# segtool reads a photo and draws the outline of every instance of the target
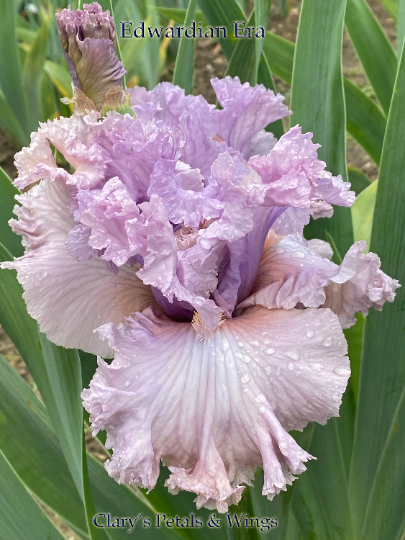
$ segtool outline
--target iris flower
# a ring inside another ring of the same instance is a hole
[[[16,269],[29,312],[53,343],[98,354],[98,369],[82,397],[95,433],[107,430],[106,446],[114,451],[105,468],[116,481],[151,489],[156,485],[161,461],[172,472],[165,484],[173,495],[183,489],[196,494],[196,505],[224,512],[239,501],[245,485],[251,485],[257,466],[264,469],[263,495],[271,499],[305,470],[305,462],[312,457],[287,433],[291,430],[302,430],[311,420],[322,424],[337,414],[351,372],[343,329],[354,324],[357,311],[366,315],[370,306],[380,310],[385,301],[393,301],[398,283],[382,272],[377,254],[367,253],[365,242],[355,242],[339,266],[331,261],[332,251],[327,242],[303,239],[303,227],[313,218],[332,216],[332,205],[351,206],[355,197],[341,177],[333,177],[317,157],[317,145],[296,125],[277,141],[264,127],[289,113],[281,97],[259,85],[241,84],[237,77],[211,81],[222,109],[216,109],[200,96],[186,96],[180,88],[164,82],[151,91],[136,87],[130,91],[134,115],[109,111],[104,117],[94,109],[42,124],[29,145],[16,156],[19,189],[36,184],[19,197],[11,227],[24,239],[25,255],[2,266]],[[56,164],[51,146],[57,149],[71,166],[70,172]]]

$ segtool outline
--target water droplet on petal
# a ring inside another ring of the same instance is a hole
[[[323,345],[327,347],[331,346],[333,341],[331,337],[327,337],[323,342]]]
[[[246,371],[241,377],[242,384],[243,383],[247,383],[250,379],[250,377],[248,373]]]
[[[265,370],[267,374],[271,374],[272,370],[273,369],[269,366],[267,366],[266,365]]]
[[[336,375],[343,376],[349,376],[350,374],[350,370],[344,367],[335,367],[333,371]]]
[[[334,392],[336,393],[333,393],[332,398],[335,402],[339,402],[340,400],[340,394],[338,392]]]
[[[264,407],[263,405],[259,407],[259,412],[262,414],[264,414],[266,410],[265,405]]]
[[[245,343],[243,342],[238,342],[237,345],[241,348],[243,348],[245,345]]]
[[[308,330],[306,333],[306,337],[309,339],[313,337],[314,337],[315,333],[315,331],[313,330]]]
[[[292,371],[293,369],[294,371],[295,367],[293,363],[288,363],[288,369]]]
[[[258,394],[255,399],[256,402],[260,403],[264,403],[266,400],[265,396],[262,394]]]
[[[309,366],[311,370],[320,372],[321,371],[325,368],[324,367],[322,364],[318,363],[310,363]]]
[[[277,254],[281,254],[285,253],[285,249],[281,246],[280,246],[276,248],[276,252]]]
[[[275,349],[271,347],[269,349],[268,347],[265,351],[266,354],[271,355],[275,353]]]
[[[243,360],[246,364],[250,363],[251,359],[248,355],[243,355]]]
[[[292,350],[290,351],[288,351],[284,354],[290,358],[296,361],[299,360],[299,355],[296,351]]]
[[[305,255],[302,251],[298,251],[296,252],[292,255],[298,258],[304,258],[305,256]]]
[[[124,386],[127,387],[130,385],[130,381],[128,379],[126,382],[125,380]]]

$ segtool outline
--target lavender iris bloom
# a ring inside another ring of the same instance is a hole
[[[85,408],[90,412],[93,432],[107,430],[107,447],[113,449],[113,457],[105,464],[108,473],[120,483],[131,483],[150,490],[157,482],[161,460],[172,472],[166,484],[172,494],[184,489],[196,493],[196,505],[224,512],[239,501],[245,484],[250,485],[258,465],[264,468],[263,494],[271,499],[306,469],[304,464],[310,457],[287,432],[293,429],[302,430],[309,421],[323,423],[337,414],[350,373],[347,345],[342,329],[354,325],[354,315],[393,300],[398,283],[382,272],[377,255],[365,252],[365,242],[354,243],[340,266],[332,263],[330,245],[320,240],[305,241],[302,229],[311,217],[331,217],[333,205],[351,206],[355,197],[348,184],[326,171],[309,134],[303,134],[297,125],[277,141],[262,128],[289,113],[281,98],[259,85],[253,88],[230,77],[211,80],[222,109],[217,111],[200,96],[185,96],[181,89],[165,82],[149,92],[142,88],[130,90],[136,117],[111,111],[103,118],[96,111],[46,122],[32,137],[32,144],[15,156],[19,175],[14,184],[21,188],[38,183],[18,198],[12,228],[24,238],[25,255],[2,267],[16,269],[28,310],[51,340],[64,347],[76,347],[99,355],[99,366],[89,387],[82,394]],[[50,143],[61,152],[73,169],[73,173],[56,166]],[[115,356],[110,365],[101,358]]]

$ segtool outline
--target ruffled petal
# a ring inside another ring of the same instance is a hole
[[[41,124],[38,132],[32,134],[30,147],[24,148],[15,156],[15,164],[19,174],[14,184],[21,189],[41,179],[48,178],[52,180],[61,180],[68,184],[81,188],[95,187],[103,180],[106,168],[106,159],[100,146],[95,143],[93,133],[81,115],[74,115],[69,118],[61,118]],[[68,173],[65,169],[57,167],[51,151],[50,143],[58,150],[75,170],[73,174]]]
[[[102,190],[80,190],[76,196],[78,203],[78,209],[80,213],[80,223],[91,230],[86,241],[93,250],[103,250],[101,257],[107,261],[111,261],[118,266],[123,266],[133,254],[131,250],[125,227],[126,220],[137,219],[140,213],[137,205],[131,198],[127,190],[119,178],[115,177],[106,182]]]
[[[308,248],[309,248],[314,251],[322,257],[331,260],[333,255],[333,250],[329,243],[320,239],[311,239],[307,241]]]
[[[312,143],[312,133],[302,134],[301,128],[297,125],[289,130],[286,134],[281,137],[269,154],[262,157],[258,156],[250,158],[249,163],[260,176],[265,184],[273,185],[272,195],[274,204],[278,206],[291,206],[309,210],[314,218],[329,217],[334,213],[331,204],[343,206],[351,206],[355,198],[355,192],[349,191],[350,183],[344,182],[340,176],[334,178],[325,168],[326,164],[317,158],[317,150],[319,146]]]
[[[343,328],[347,328],[355,324],[354,313],[361,312],[366,316],[370,307],[380,310],[386,301],[392,302],[395,297],[395,290],[399,285],[397,281],[384,274],[380,269],[380,261],[376,254],[370,253],[363,255],[366,245],[364,241],[355,243],[349,250],[340,266],[330,261],[332,251],[328,243],[319,240],[305,241],[300,235],[278,236],[271,230],[266,240],[256,279],[249,296],[237,306],[237,310],[258,304],[270,309],[275,308],[291,309],[300,304],[306,307],[327,307],[337,314]]]
[[[280,94],[275,95],[271,90],[267,90],[262,84],[252,87],[247,83],[242,85],[238,77],[232,78],[228,76],[223,79],[213,78],[211,82],[222,109],[213,111],[209,119],[209,129],[212,135],[219,134],[226,142],[228,146],[240,152],[247,159],[256,152],[269,152],[273,145],[273,138],[268,136],[260,135],[260,142],[257,137],[259,133],[269,124],[289,114],[289,110],[283,103],[284,97]],[[265,139],[268,144],[268,148],[263,148],[262,144]]]
[[[380,259],[376,254],[372,253],[363,254],[367,247],[364,241],[355,243],[348,251],[340,267],[339,273],[332,279],[332,283],[325,289],[326,299],[324,306],[329,308],[337,314],[343,328],[348,328],[356,323],[354,315],[360,311],[365,317],[371,307],[380,311],[386,301],[393,302],[395,298],[395,290],[400,286],[397,280],[393,279],[380,270]]]
[[[198,228],[200,224],[207,220],[219,218],[222,213],[225,204],[220,201],[205,195],[204,191],[197,192],[185,189],[180,186],[178,180],[176,173],[176,162],[169,160],[160,160],[156,165],[150,180],[150,187],[148,191],[148,195],[155,194],[161,198],[168,214],[169,220],[174,224],[183,224],[187,227]]]
[[[120,483],[133,483],[152,490],[158,477],[160,459],[172,472],[166,484],[174,494],[181,489],[197,493],[196,505],[225,512],[229,505],[239,502],[243,484],[250,484],[259,465],[264,468],[263,494],[271,499],[305,469],[304,462],[311,458],[285,430],[301,429],[310,421],[325,423],[328,418],[337,414],[350,372],[346,342],[336,316],[329,309],[271,310],[257,306],[247,310],[238,318],[228,320],[202,341],[198,340],[192,324],[175,323],[148,310],[127,320],[117,328],[110,324],[101,328],[100,332],[116,352],[111,366],[99,359],[99,367],[88,389],[83,391],[84,406],[90,414],[93,432],[107,429],[107,447],[113,449],[113,457],[106,464],[107,472]]]
[[[12,221],[13,229],[24,237],[27,250],[24,256],[9,263],[3,263],[2,268],[16,269],[18,279],[24,289],[24,296],[29,314],[38,321],[41,331],[47,334],[49,339],[59,345],[70,348],[77,348],[104,356],[111,356],[111,349],[93,332],[97,327],[105,323],[113,321],[117,324],[131,313],[145,308],[155,302],[150,289],[144,285],[135,274],[136,270],[128,266],[122,267],[119,273],[115,274],[108,270],[104,261],[97,259],[80,262],[72,255],[65,245],[68,232],[73,227],[74,222],[69,210],[70,189],[57,182],[43,181],[18,198],[23,207],[17,207],[19,221]]]
[[[183,264],[182,258],[178,256],[176,238],[162,201],[158,195],[152,195],[150,201],[140,204],[142,212],[139,219],[127,221],[127,230],[134,252],[142,257],[144,262],[143,266],[137,273],[138,277],[146,284],[158,289],[171,303],[175,300],[187,303],[191,308],[191,317],[195,309],[200,315],[209,329],[213,329],[220,323],[222,310],[208,297],[211,287],[216,287],[216,275],[215,262],[210,257],[194,261],[194,265]],[[211,276],[207,275],[208,268]]]
[[[209,178],[211,166],[220,153],[229,149],[223,140],[216,141],[217,130],[213,133],[206,127],[214,107],[201,96],[185,95],[184,90],[169,83],[159,83],[152,91],[147,92],[137,87],[129,91],[132,97],[133,108],[139,118],[145,122],[153,120],[159,126],[165,126],[178,135],[182,141],[181,154],[181,160],[195,169],[199,169],[205,178]]]
[[[95,141],[102,148],[106,169],[105,174],[107,178],[118,177],[125,186],[133,200],[140,202],[147,200],[147,192],[150,182],[150,177],[157,162],[162,158],[176,159],[180,141],[166,129],[160,129],[152,122],[145,123],[127,114],[123,115],[113,111],[108,113],[103,123],[88,116],[83,120],[88,123],[94,134]]]

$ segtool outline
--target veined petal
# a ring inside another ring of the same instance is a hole
[[[191,324],[173,322],[148,310],[127,320],[117,328],[110,324],[99,329],[115,351],[115,358],[111,365],[99,360],[99,367],[88,390],[83,390],[84,407],[90,412],[93,432],[107,429],[107,446],[114,451],[112,459],[105,464],[109,474],[121,483],[133,483],[152,490],[158,477],[160,458],[172,473],[167,482],[170,491],[187,490],[197,494],[196,504],[225,512],[229,505],[239,502],[243,483],[251,484],[257,466],[264,467],[263,493],[271,498],[294,479],[294,475],[305,470],[304,462],[311,458],[285,430],[301,429],[310,421],[325,423],[328,418],[338,414],[339,405],[350,373],[346,342],[336,316],[329,309],[287,310],[270,310],[257,306],[245,311],[240,317],[228,320],[202,341],[198,340]]]
[[[249,297],[239,304],[238,309],[257,304],[262,305],[270,309],[275,308],[292,309],[300,302],[307,307],[317,307],[323,304],[325,300],[325,293],[324,288],[329,284],[331,279],[339,273],[339,267],[332,262],[307,247],[304,239],[298,235],[290,235],[286,237],[278,236],[271,230],[265,243],[256,279]]]
[[[318,145],[312,143],[312,133],[302,134],[301,128],[297,125],[289,130],[286,134],[281,137],[269,154],[265,156],[254,156],[248,162],[260,176],[265,184],[273,185],[274,192],[269,193],[274,199],[273,204],[280,206],[291,206],[310,210],[312,215],[316,218],[321,217],[330,217],[333,212],[331,204],[343,206],[351,206],[355,198],[355,192],[349,191],[350,183],[344,182],[340,176],[334,178],[325,168],[326,164],[318,159],[317,154]]]
[[[71,254],[65,244],[69,230],[75,225],[69,210],[70,189],[60,183],[43,180],[40,184],[35,186],[28,192],[18,197],[23,206],[18,209],[19,221],[13,221],[13,229],[24,237],[27,248],[26,254],[10,263],[3,263],[2,268],[16,269],[18,279],[25,291],[23,296],[26,302],[28,311],[32,317],[38,321],[41,331],[47,334],[51,341],[68,348],[79,348],[92,353],[107,356],[111,355],[111,349],[93,332],[97,327],[112,320],[117,324],[131,313],[145,308],[155,302],[150,288],[145,286],[136,275],[136,270],[128,266],[122,267],[117,275],[108,270],[105,262],[99,259],[87,260],[80,262]]]
[[[91,4],[84,4],[84,9],[71,10],[70,6],[56,14],[59,34],[61,42],[74,84],[78,88],[93,102],[98,110],[102,108],[103,99],[108,90],[121,84],[121,80],[125,72],[124,67],[117,57],[115,49],[116,43],[116,31],[114,21],[108,10],[104,12],[98,2]]]
[[[393,279],[380,270],[380,259],[376,254],[372,253],[363,254],[367,247],[365,241],[358,241],[350,248],[341,264],[339,273],[332,279],[332,283],[326,287],[326,301],[323,307],[330,307],[338,316],[343,328],[348,328],[356,323],[354,316],[356,312],[361,312],[364,316],[368,315],[368,310],[372,307],[377,310],[381,311],[385,301],[393,302],[395,298],[395,290],[400,286],[397,280]]]
[[[265,243],[257,276],[250,295],[237,306],[238,310],[257,304],[262,305],[270,309],[275,308],[293,309],[298,303],[308,307],[327,307],[337,314],[343,328],[347,328],[355,324],[354,313],[361,312],[366,316],[370,307],[380,310],[386,301],[392,302],[395,297],[395,290],[399,285],[397,281],[384,274],[380,269],[380,261],[376,254],[370,253],[363,255],[366,245],[364,241],[355,243],[349,250],[340,266],[329,260],[332,254],[329,244],[320,240],[305,241],[300,235],[278,236],[271,230]]]
[[[305,225],[309,223],[311,215],[309,210],[299,208],[287,207],[281,207],[282,210],[274,222],[271,226],[275,233],[285,236],[297,233],[302,236]]]
[[[170,222],[162,201],[158,195],[152,194],[150,201],[139,205],[142,211],[140,219],[127,221],[128,236],[132,239],[134,252],[142,257],[144,262],[143,267],[136,274],[145,284],[157,288],[171,303],[176,299],[181,302],[186,302],[195,309],[190,311],[191,317],[194,310],[198,311],[208,328],[213,329],[220,323],[222,310],[216,305],[214,301],[208,298],[208,294],[201,295],[199,276],[215,288],[216,282],[215,261],[208,260],[208,265],[203,264],[206,259],[200,259],[194,267],[195,275],[190,275],[187,280],[187,264],[182,264],[182,259],[178,257],[176,239]],[[215,274],[213,279],[205,273],[209,267],[211,274]],[[186,285],[198,286],[187,288]]]
[[[88,238],[88,243],[91,248],[97,250],[103,250],[101,257],[107,261],[111,261],[118,266],[125,264],[132,255],[125,227],[126,220],[137,219],[140,213],[137,204],[131,198],[126,188],[118,177],[114,177],[106,182],[101,190],[82,190],[78,192],[76,197],[79,205],[80,223],[90,229],[90,234]]]
[[[259,133],[270,123],[291,113],[283,103],[284,97],[280,94],[276,95],[271,90],[267,90],[262,84],[252,87],[247,83],[242,85],[238,77],[232,78],[228,76],[223,79],[212,79],[211,83],[215,91],[222,110],[216,110],[212,111],[209,121],[210,130],[214,136],[217,132],[226,141],[227,145],[241,152],[244,157],[248,158],[256,152],[264,151],[268,153],[273,145],[273,138],[267,137],[261,133],[259,142],[257,138]],[[262,148],[263,138],[267,139],[268,145],[266,149]]]
[[[41,179],[48,178],[52,180],[61,179],[66,183],[81,188],[95,187],[103,180],[106,167],[107,158],[103,155],[101,147],[94,142],[93,132],[81,115],[74,115],[69,118],[61,118],[41,124],[39,130],[31,136],[31,145],[21,150],[15,157],[15,164],[19,173],[18,177],[14,182],[17,187],[22,188]],[[51,144],[58,150],[75,170],[72,175],[64,169],[57,166],[53,157],[50,145]]]
[[[125,186],[133,200],[140,202],[147,200],[147,192],[150,182],[150,177],[157,162],[162,158],[175,159],[178,152],[179,142],[176,137],[165,129],[160,129],[152,122],[145,123],[127,114],[123,115],[113,111],[108,113],[103,121],[93,120],[89,115],[83,119],[91,127],[96,142],[103,150],[106,166],[106,177],[111,178],[117,176]]]
[[[199,224],[207,220],[215,219],[221,216],[225,204],[220,201],[205,195],[204,191],[197,192],[181,188],[179,184],[175,170],[176,168],[176,162],[171,160],[162,160],[156,164],[150,179],[150,187],[148,191],[149,195],[154,194],[159,195],[162,200],[168,215],[170,221],[175,224],[183,224],[187,227],[199,228]]]

